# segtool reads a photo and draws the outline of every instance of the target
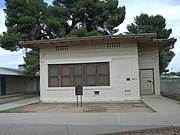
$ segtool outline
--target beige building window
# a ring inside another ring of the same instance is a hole
[[[104,62],[102,63],[97,63],[79,64],[70,64],[54,65],[52,64],[48,65],[49,70],[48,74],[48,78],[49,82],[48,83],[49,87],[73,87],[77,85],[88,86],[109,86],[110,84],[109,68],[109,64],[108,62]]]
[[[58,65],[49,65],[49,83],[51,87],[58,87],[59,85],[59,70]]]

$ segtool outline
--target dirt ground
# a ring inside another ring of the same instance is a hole
[[[134,131],[121,132],[121,133],[105,134],[108,135],[180,135],[180,127],[167,127],[163,128],[151,129],[140,130]]]
[[[77,107],[77,104],[75,103],[37,103],[21,107],[20,107],[6,111],[4,112],[13,112],[17,113],[24,112],[41,112],[45,113],[48,112],[57,113],[61,112],[76,113],[83,113],[89,112],[87,113],[102,112],[109,112],[113,113],[118,112],[154,112],[153,110],[141,101],[136,101],[132,102],[132,101],[130,102],[121,102],[103,103],[84,103],[83,102],[82,107]]]

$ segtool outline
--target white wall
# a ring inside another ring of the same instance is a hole
[[[74,94],[74,87],[64,87],[48,88],[48,64],[54,64],[77,63],[82,63],[105,62],[110,62],[110,86],[92,87],[84,87],[84,91],[83,100],[86,101],[108,101],[131,100],[136,100],[140,99],[139,76],[138,58],[138,54],[137,45],[134,43],[128,43],[124,42],[120,48],[107,49],[104,44],[94,45],[84,45],[82,46],[78,45],[70,46],[70,51],[59,52],[55,51],[53,46],[45,47],[40,49],[40,77],[41,75],[40,84],[40,97],[43,102],[69,102],[76,101],[76,97]],[[130,95],[126,95],[124,90],[130,90]],[[94,91],[99,91],[100,95],[96,96],[94,95]],[[130,78],[130,81],[126,81],[126,78]]]

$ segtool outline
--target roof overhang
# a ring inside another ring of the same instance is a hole
[[[158,34],[152,33],[147,33],[143,34],[135,34],[119,35],[115,35],[97,36],[82,37],[78,37],[72,38],[73,37],[65,38],[61,38],[53,39],[43,40],[27,41],[23,41],[19,42],[20,45],[26,48],[31,48],[37,50],[39,50],[41,47],[49,45],[56,45],[67,44],[71,45],[82,44],[88,44],[104,42],[112,41],[117,40],[123,41],[126,40],[131,40],[137,42],[145,42],[153,44],[160,46],[167,46],[175,43],[176,41],[175,39],[171,40],[171,39],[162,40],[160,39],[156,39],[157,35]]]
[[[159,47],[159,49],[167,48],[166,47],[174,45],[177,40],[178,39],[153,39],[154,46],[155,45]]]

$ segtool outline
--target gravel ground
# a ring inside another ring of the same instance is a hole
[[[118,133],[108,134],[103,134],[106,135],[180,135],[180,127],[166,127],[164,128],[147,129],[134,131],[130,131]]]
[[[128,132],[121,133],[118,135],[180,135],[180,128],[170,127],[171,128],[166,128],[152,129],[138,131]]]

